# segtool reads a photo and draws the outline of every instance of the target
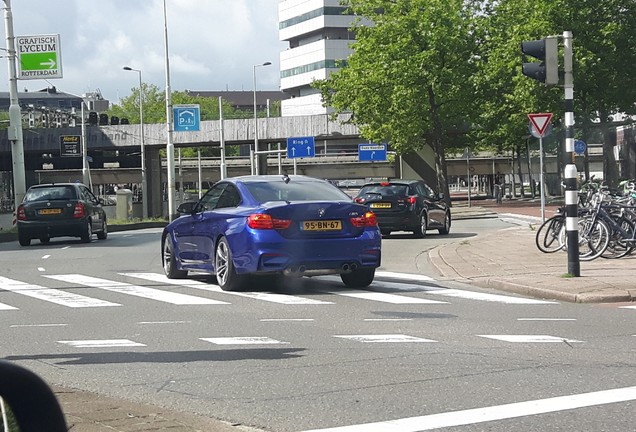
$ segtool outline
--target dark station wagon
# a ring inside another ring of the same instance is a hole
[[[449,234],[451,225],[451,212],[442,195],[437,193],[422,180],[409,180],[398,179],[389,181],[370,182],[363,185],[354,199],[357,203],[363,204],[376,214],[379,227],[383,235],[389,235],[394,231],[412,231],[417,238],[425,237],[427,230],[437,229],[440,234]]]

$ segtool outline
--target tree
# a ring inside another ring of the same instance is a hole
[[[482,110],[476,134],[481,145],[495,144],[498,149],[515,150],[527,135],[527,112],[553,112],[555,125],[563,124],[563,89],[559,87],[547,87],[521,75],[520,41],[540,39],[550,35],[561,35],[565,30],[573,32],[574,62],[574,110],[576,118],[576,135],[581,136],[597,124],[603,132],[605,166],[604,173],[609,185],[615,185],[617,172],[608,120],[609,115],[619,113],[634,114],[636,98],[636,53],[633,48],[636,43],[636,3],[619,0],[612,0],[600,3],[594,0],[557,0],[553,1],[507,0],[495,0],[482,3],[484,7],[479,17],[477,30],[480,38],[480,73],[476,75],[477,96]],[[564,150],[563,138],[556,148],[557,154]]]
[[[401,154],[421,149],[428,144],[434,151],[438,190],[443,191],[449,198],[446,171],[445,148],[464,142],[470,138],[458,132],[465,131],[467,123],[476,108],[472,103],[474,90],[470,81],[465,79],[475,73],[475,38],[472,30],[474,7],[461,0],[348,0],[344,2],[355,15],[369,19],[374,25],[365,25],[361,19],[355,27],[356,41],[352,46],[354,51],[342,69],[325,80],[316,82],[315,86],[320,89],[326,104],[339,112],[350,111],[363,136],[374,142],[388,141],[392,149]]]

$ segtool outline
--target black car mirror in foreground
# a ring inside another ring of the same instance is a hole
[[[9,407],[12,415],[16,422],[20,432],[64,432],[68,431],[62,410],[53,392],[45,382],[34,373],[22,367],[6,361],[0,361],[0,396]]]

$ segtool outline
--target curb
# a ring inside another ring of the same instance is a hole
[[[165,227],[169,223],[160,221],[158,222],[143,222],[120,225],[108,225],[108,232],[111,233],[136,230],[142,229],[155,228],[161,228]],[[0,232],[0,243],[2,243],[18,241],[18,234],[15,232]]]

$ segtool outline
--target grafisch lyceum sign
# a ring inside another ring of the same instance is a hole
[[[33,36],[20,36],[16,37],[18,68],[18,79],[37,79],[62,78],[61,56],[59,35],[37,35]]]

